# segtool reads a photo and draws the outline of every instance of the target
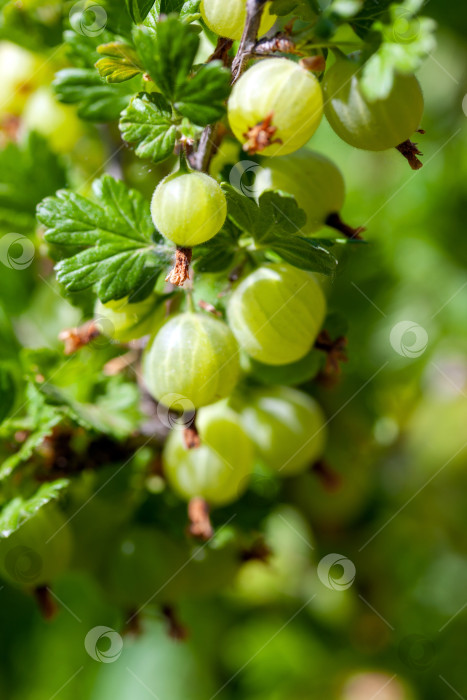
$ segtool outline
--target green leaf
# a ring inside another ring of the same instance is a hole
[[[56,409],[47,406],[34,385],[29,384],[26,393],[26,405],[28,409],[28,416],[17,421],[10,419],[5,421],[0,428],[0,439],[11,439],[19,428],[29,431],[27,439],[22,443],[20,448],[12,455],[4,459],[0,467],[0,481],[7,479],[19,466],[29,460],[34,451],[61,421],[63,417]]]
[[[103,44],[110,43],[114,40],[114,35],[107,31],[95,36],[90,36],[76,32],[72,30],[66,30],[63,35],[64,45],[67,57],[75,67],[86,68],[93,68],[96,62],[99,58],[98,47]]]
[[[294,235],[287,238],[278,236],[268,240],[268,249],[280,256],[286,262],[298,268],[321,273],[327,275],[331,274],[335,271],[336,265],[336,260],[332,254],[326,249],[322,247],[312,239]]]
[[[223,182],[221,186],[226,196],[228,208],[228,217],[240,230],[246,233],[251,233],[253,223],[258,215],[256,202],[252,199],[243,195],[230,185]]]
[[[221,231],[215,236],[204,244],[195,248],[195,259],[194,263],[197,271],[214,273],[223,271],[228,267],[233,264],[238,248],[237,242],[239,234],[237,227],[228,219],[227,219]]]
[[[298,233],[306,222],[306,213],[299,208],[294,197],[290,195],[276,191],[266,191],[262,193],[257,204],[253,198],[243,195],[230,185],[223,183],[222,187],[226,195],[228,207],[228,216],[240,230],[253,236],[256,242],[265,244],[272,237],[279,235],[287,236]]]
[[[264,243],[276,235],[288,236],[299,232],[306,222],[306,213],[299,208],[293,196],[275,191],[266,191],[261,195],[257,205],[253,198],[242,195],[230,185],[223,183],[222,187],[226,195],[228,206],[228,216],[241,230],[252,235],[257,242]]]
[[[174,105],[178,112],[189,119],[194,123],[203,126],[219,120],[225,111],[225,101],[230,93],[230,72],[224,67],[220,61],[213,61],[200,67],[193,77],[178,89]]]
[[[201,16],[199,11],[200,1],[202,0],[188,0],[184,2],[180,10],[180,19],[186,23],[194,21]]]
[[[0,359],[12,361],[14,363],[18,362],[18,356],[20,348],[20,345],[17,339],[13,328],[11,315],[11,308],[8,314],[0,303]]]
[[[83,428],[88,432],[103,433],[117,439],[127,438],[140,423],[139,398],[138,388],[121,377],[112,377],[104,381],[104,388],[95,386],[91,403],[81,403],[66,394],[66,390],[59,389],[50,383],[51,374],[57,376],[57,370],[50,367],[46,373],[49,377],[45,383],[37,384],[33,381],[35,359],[52,351],[37,350],[33,351],[29,350],[22,354],[28,368],[26,374],[32,377],[26,387],[24,406],[28,414],[7,419],[0,427],[0,442],[13,442],[15,434],[19,430],[28,432],[28,436],[17,451],[3,460],[0,469],[0,481],[6,480],[21,466],[33,458],[36,450],[58,425],[63,424],[69,427],[70,423]],[[45,370],[44,363],[41,363],[41,370]],[[80,381],[84,378],[81,372]]]
[[[164,14],[176,13],[180,12],[182,8],[185,3],[185,0],[161,0],[160,5],[160,12]]]
[[[162,95],[155,93],[142,93],[134,98],[126,110],[122,113],[120,121],[120,129],[123,139],[128,142],[137,144],[135,154],[142,158],[150,158],[156,162],[162,161],[172,155],[177,137],[177,126],[173,124],[171,108]]]
[[[127,188],[123,183],[106,175],[93,184],[97,202],[68,191],[59,191],[56,196],[45,199],[38,208],[38,218],[47,228],[45,239],[51,243],[80,249],[75,254],[63,260],[56,266],[57,278],[71,291],[80,291],[94,286],[99,297],[104,303],[113,299],[119,299],[137,291],[151,278],[155,278],[170,258],[170,251],[167,246],[155,244],[156,235],[151,217],[149,204],[139,192]]]
[[[175,17],[169,17],[165,20],[158,22],[156,36],[143,27],[137,28],[134,33],[134,39],[144,66],[160,90],[172,104],[176,101],[179,88],[184,85],[190,73],[199,45],[199,37],[192,29],[190,25],[184,25]]]
[[[157,27],[159,19],[160,9],[160,0],[156,0],[155,4],[148,14],[143,24],[149,30],[148,34],[157,32]],[[132,34],[134,35],[135,29]]]
[[[120,83],[131,79],[137,75],[143,72],[143,68],[139,61],[136,51],[130,46],[122,42],[110,42],[112,43],[103,44],[98,47],[98,52],[105,57],[97,61],[96,66],[101,76],[109,83]]]
[[[190,22],[199,17],[199,10],[200,0],[156,0],[152,8],[145,19],[144,24],[155,31],[160,14],[165,14],[178,13],[181,19],[185,22]]]
[[[255,239],[260,242],[266,242],[269,238],[271,234],[287,236],[291,234],[299,233],[306,222],[306,214],[298,205],[293,196],[275,191],[266,191],[259,197],[259,216],[255,223],[254,229],[252,232]]]
[[[98,3],[93,0],[89,2],[89,9],[92,13],[92,6],[95,5],[103,7],[107,15],[106,22],[106,28],[115,35],[130,38],[133,24],[125,3],[123,0],[98,0]]]
[[[46,140],[42,137],[35,133],[30,133],[23,143],[9,143],[0,153],[0,233],[8,233],[12,231],[27,234],[35,230],[35,210],[38,203],[45,197],[66,184],[65,172],[61,161],[50,149]]]
[[[257,205],[253,199],[241,194],[230,185],[223,183],[222,187],[226,195],[228,207],[228,218],[243,232],[250,235],[254,238],[256,246],[279,256],[284,260],[299,268],[329,274],[335,270],[336,260],[334,256],[317,241],[298,235],[306,222],[305,212],[299,208],[295,200],[292,196],[275,191],[266,191],[260,197]]]
[[[154,4],[154,0],[125,0],[126,6],[129,13],[133,21],[137,24],[142,23],[148,14]]]
[[[134,383],[126,381],[120,376],[109,378],[105,388],[105,392],[96,397],[92,403],[85,403],[76,401],[62,390],[48,383],[38,387],[48,404],[55,406],[61,410],[64,415],[68,415],[73,421],[87,430],[108,435],[117,440],[125,439],[132,434],[141,421],[140,400],[140,393],[138,387]]]
[[[351,23],[358,36],[365,39],[370,32],[375,21],[389,18],[388,9],[393,0],[365,0],[362,8],[358,14],[353,18]]]
[[[53,84],[57,96],[60,101],[67,104],[78,104],[78,115],[84,119],[99,122],[113,121],[119,117],[122,110],[126,108],[135,91],[134,86],[128,83],[117,85],[108,85],[95,69],[77,68],[68,68],[60,71],[56,74]]]
[[[203,273],[216,273],[225,270],[233,263],[234,257],[234,251],[218,245],[212,247],[196,261],[196,271]]]
[[[6,538],[22,526],[25,522],[35,515],[38,511],[49,503],[56,500],[60,497],[61,493],[70,483],[68,479],[62,479],[47,483],[40,486],[36,493],[32,496],[28,498],[18,497],[14,499],[4,507],[0,514],[0,537]]]
[[[230,74],[220,61],[215,61],[200,67],[193,72],[193,64],[199,45],[199,38],[192,25],[182,23],[177,17],[171,16],[163,21],[156,22],[151,30],[146,27],[137,27],[134,31],[134,42],[137,47],[141,61],[146,71],[163,94],[179,113],[198,125],[202,126],[220,119],[225,109],[224,103],[230,92]]]
[[[12,410],[15,403],[16,393],[16,386],[14,376],[9,366],[3,363],[0,366],[0,423],[2,423]]]

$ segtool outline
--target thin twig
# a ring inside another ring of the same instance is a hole
[[[218,131],[219,123],[207,125],[201,136],[197,152],[191,157],[190,161],[193,167],[202,172],[208,172],[210,162],[218,147]],[[229,52],[233,42],[229,39],[219,36],[216,48],[212,55],[209,57],[208,62],[215,60],[222,60],[224,66],[230,68],[231,60],[229,56]]]
[[[208,170],[211,159],[214,154],[216,146],[216,137],[218,125],[217,123],[208,125],[203,131],[200,140],[198,149],[196,155],[192,160],[193,167],[202,172],[207,172]]]
[[[267,0],[247,0],[247,17],[242,37],[239,46],[237,54],[232,64],[232,84],[234,84],[240,77],[249,59],[254,53],[257,42],[257,38],[263,11]]]
[[[208,63],[215,60],[221,60],[225,67],[230,67],[231,63],[231,60],[229,56],[229,52],[233,44],[233,40],[219,36],[215,50],[209,57],[207,60]]]
[[[244,30],[236,56],[232,63],[231,69],[232,73],[232,85],[237,81],[243,71],[249,58],[254,55],[262,13],[267,0],[247,0],[247,17]],[[193,167],[203,172],[208,172],[210,162],[218,146],[218,130],[219,124],[210,124],[204,130],[201,136],[197,153],[191,160]],[[219,37],[216,49],[209,60],[219,58],[223,60],[224,65],[229,66],[230,61],[228,55],[227,40],[225,38]]]

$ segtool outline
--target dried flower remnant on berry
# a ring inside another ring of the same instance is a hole
[[[422,169],[423,165],[422,161],[417,156],[423,156],[423,153],[418,149],[418,145],[410,140],[407,140],[401,144],[396,147],[399,152],[406,158],[409,163],[412,170],[417,170]],[[424,133],[421,129],[418,133]]]
[[[189,525],[188,532],[194,537],[207,541],[214,535],[209,513],[209,507],[205,499],[198,497],[194,497],[189,501],[188,506]]]
[[[247,132],[242,135],[248,140],[242,147],[249,155],[253,155],[258,152],[262,151],[272,144],[282,144],[282,140],[278,138],[273,140],[274,135],[277,131],[277,127],[273,126],[272,123],[274,113],[270,112],[264,119],[254,126],[250,128]]]
[[[165,279],[172,284],[181,287],[189,277],[190,271],[190,265],[192,257],[192,249],[179,247],[176,251],[175,258],[175,265]]]

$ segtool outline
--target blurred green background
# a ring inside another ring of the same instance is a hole
[[[467,197],[467,5],[430,0],[422,10],[439,21],[438,47],[418,75],[426,97],[425,134],[419,138],[425,166],[413,174],[398,153],[372,154],[353,150],[338,139],[324,121],[313,141],[313,148],[330,156],[343,170],[349,191],[343,216],[354,225],[366,225],[369,245],[347,246],[329,290],[330,307],[348,318],[349,359],[338,386],[315,391],[331,422],[326,460],[340,476],[339,488],[330,490],[313,473],[287,482],[280,503],[265,511],[263,525],[274,554],[269,565],[249,561],[227,591],[180,606],[179,614],[190,633],[185,643],[169,638],[163,618],[155,609],[142,617],[143,635],[125,635],[121,655],[110,663],[100,663],[86,652],[84,641],[88,631],[100,625],[121,629],[122,614],[91,575],[78,570],[64,576],[53,590],[63,605],[54,622],[43,621],[32,599],[6,585],[0,586],[0,697],[10,700],[127,700],[208,700],[217,697],[227,700],[432,700],[467,697],[464,651],[467,632],[467,339],[466,327]],[[80,318],[43,280],[51,272],[36,265],[27,272],[0,268],[0,299],[24,344],[54,345],[58,330]],[[114,516],[112,494],[99,494],[106,507],[85,510],[79,520],[93,548],[93,533]],[[335,554],[333,567],[317,566],[328,554]],[[110,640],[101,638],[103,654]]]

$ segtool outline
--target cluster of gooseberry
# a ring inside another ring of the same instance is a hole
[[[325,418],[315,400],[301,391],[284,386],[250,387],[241,377],[247,357],[253,366],[292,366],[309,353],[324,323],[327,301],[315,275],[285,263],[263,261],[234,283],[226,307],[226,321],[188,305],[186,310],[163,319],[149,316],[150,300],[140,309],[134,303],[100,305],[99,313],[111,317],[114,338],[124,340],[142,335],[153,323],[153,333],[144,353],[143,373],[146,386],[156,401],[169,403],[180,396],[197,412],[198,447],[188,448],[182,430],[172,430],[164,449],[163,460],[167,481],[185,500],[201,497],[214,506],[229,503],[239,496],[257,459],[282,475],[299,473],[320,456],[324,448]],[[317,129],[324,113],[335,132],[350,145],[367,150],[382,150],[400,146],[418,129],[424,105],[421,90],[415,76],[398,76],[387,99],[369,102],[361,88],[358,60],[338,52],[321,83],[304,61],[270,57],[253,63],[236,82],[228,102],[228,119],[231,131],[247,152],[273,157],[260,170],[255,183],[256,195],[271,188],[292,194],[308,216],[302,235],[311,235],[327,224],[352,237],[358,237],[360,230],[347,227],[339,217],[345,195],[344,180],[338,168],[324,156],[302,148]],[[183,251],[204,243],[220,232],[227,214],[226,196],[215,178],[190,168],[184,157],[178,170],[158,183],[150,206],[157,231]],[[200,10],[204,21],[213,32],[233,40],[240,39],[245,21],[245,3],[240,0],[226,4],[217,0],[202,0]],[[276,19],[265,6],[259,34],[268,31]]]
[[[186,294],[186,308],[166,315],[157,292],[133,304],[128,298],[97,304],[95,314],[103,332],[121,344],[149,335],[142,362],[144,383],[156,401],[170,408],[181,399],[196,415],[197,444],[188,446],[184,430],[171,430],[163,451],[164,475],[171,486],[184,500],[203,499],[211,506],[221,506],[236,500],[246,488],[256,463],[281,476],[300,474],[322,455],[325,446],[326,419],[318,403],[303,391],[284,385],[313,347],[326,319],[326,299],[317,276],[284,262],[271,262],[257,255],[258,265],[242,274],[229,289],[225,319],[193,308],[191,296]],[[387,98],[370,102],[362,88],[359,57],[337,53],[320,83],[307,62],[269,56],[252,64],[236,81],[227,104],[230,130],[247,153],[272,158],[263,162],[254,186],[256,196],[269,189],[292,194],[307,216],[301,235],[312,235],[327,224],[349,237],[358,237],[360,230],[345,225],[339,216],[345,200],[345,184],[339,169],[327,157],[304,148],[319,126],[324,113],[335,134],[353,147],[377,152],[396,147],[417,165],[409,140],[420,125],[423,109],[422,91],[414,75],[397,75]],[[56,152],[66,152],[75,144],[83,129],[72,108],[60,105],[45,86],[48,70],[32,53],[5,43],[0,50],[0,72],[5,76],[0,86],[0,127],[21,116],[21,128],[42,132]],[[227,199],[216,177],[193,169],[183,155],[178,170],[164,178],[156,187],[151,204],[152,221],[160,234],[184,251],[211,240],[222,229],[227,215]],[[71,544],[69,529],[57,508],[51,505],[36,512],[8,538],[0,536],[0,573],[12,581],[39,587],[47,584],[67,566]],[[127,593],[126,578],[140,583],[144,590],[129,603],[141,602],[150,593],[143,587],[155,577],[135,574],[139,549],[159,549],[162,560],[184,561],[187,556],[164,536],[137,529],[122,542],[114,562],[115,578]],[[206,27],[220,36],[239,41],[245,24],[246,13],[244,0],[201,0],[200,11]],[[282,368],[280,384],[265,386],[261,381],[265,368]],[[266,7],[258,32],[262,35],[272,27],[276,19]],[[211,578],[198,566],[200,584]],[[170,572],[160,570],[161,583]],[[236,558],[227,550],[227,560]]]
[[[212,505],[222,505],[237,499],[246,487],[256,459],[260,460],[279,474],[295,474],[305,469],[320,456],[324,445],[325,421],[319,405],[304,392],[284,386],[248,387],[242,383],[243,357],[253,358],[258,366],[292,366],[309,352],[320,330],[325,317],[326,301],[320,285],[312,274],[283,263],[270,263],[261,266],[242,279],[231,294],[227,307],[227,323],[205,311],[188,310],[164,317],[154,295],[144,302],[98,304],[98,317],[110,321],[108,326],[102,321],[102,328],[115,340],[123,342],[140,337],[152,326],[153,332],[143,354],[143,377],[148,390],[156,400],[173,408],[179,404],[189,411],[196,411],[196,429],[199,436],[199,446],[189,449],[182,429],[171,430],[163,452],[164,472],[169,483],[186,501],[199,496]]]

